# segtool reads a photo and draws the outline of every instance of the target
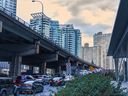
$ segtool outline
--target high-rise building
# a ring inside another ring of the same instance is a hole
[[[62,47],[66,49],[73,54],[80,57],[81,55],[81,34],[79,29],[74,29],[73,25],[69,24],[60,25],[58,21],[54,20],[52,20],[44,14],[40,13],[33,13],[32,16],[33,17],[30,21],[30,24],[31,28],[40,34],[44,35],[48,37],[56,43]],[[42,25],[42,21],[43,19],[43,23]],[[42,30],[43,27],[43,32]]]
[[[101,66],[101,47],[100,46],[96,46],[90,47],[88,43],[86,43],[83,48],[82,53],[82,57],[84,60],[92,63],[92,62],[98,66]]]
[[[53,41],[54,39],[54,43],[55,42],[61,46],[62,46],[62,42],[61,44],[62,40],[62,33],[60,29],[59,28],[59,22],[54,20],[51,20],[50,23],[50,37]]]
[[[47,37],[50,37],[50,18],[48,17],[43,13],[42,12],[39,12],[39,13],[34,13],[30,15],[34,18],[30,19],[30,27],[34,30],[39,33],[39,34],[47,36]],[[44,23],[42,24],[42,23]],[[43,21],[43,22],[42,22]],[[43,29],[43,30],[42,30]]]
[[[9,11],[15,15],[16,15],[16,6],[17,0],[0,0],[0,6],[4,7],[5,9]]]
[[[107,53],[110,41],[111,35],[111,33],[106,34],[102,34],[102,32],[101,32],[94,34],[93,39],[94,46],[93,47],[89,47],[89,46],[87,43],[83,48],[82,55],[83,53],[82,58],[85,60],[91,62],[93,61],[95,65],[96,64],[98,66],[102,67],[106,69],[114,69],[114,65],[113,58],[111,56],[107,56]]]
[[[81,54],[80,50],[81,52],[81,34],[79,29],[74,29],[73,25],[69,24],[65,25],[67,24],[63,25],[60,25],[60,29],[62,33],[62,47],[66,49],[68,49],[66,50],[72,53],[72,54],[80,57],[80,52]]]
[[[108,49],[111,37],[111,33],[103,34],[101,33],[103,32],[99,32],[96,34],[94,34],[93,38],[94,46],[100,46],[101,48],[101,66],[107,69],[110,69],[108,68],[112,69],[113,67],[113,60],[111,56],[107,56]]]

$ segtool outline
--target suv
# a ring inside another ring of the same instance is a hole
[[[8,96],[13,94],[14,87],[13,83],[13,79],[8,77],[0,77],[0,96]]]

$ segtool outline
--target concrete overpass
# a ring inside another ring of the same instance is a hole
[[[115,65],[116,79],[118,81],[120,76],[122,76],[125,81],[128,81],[128,11],[127,13],[128,7],[128,1],[126,0],[120,0],[120,3],[116,19],[115,24],[114,26],[112,35],[110,44],[109,48],[108,53],[109,56],[113,56],[113,57],[115,61]]]
[[[61,69],[65,69],[62,67],[64,67],[67,65],[65,64],[70,65],[70,64],[74,66],[82,65],[86,64],[87,67],[91,66],[98,67],[94,65],[81,59],[76,56],[73,55],[69,52],[62,48],[53,41],[46,37],[39,34],[30,28],[28,24],[25,21],[18,17],[14,15],[5,9],[1,7],[0,8],[0,21],[2,21],[2,32],[0,32],[0,61],[7,61],[11,62],[10,67],[10,76],[14,76],[22,74],[21,73],[21,64],[26,64],[32,66],[38,66],[40,69],[40,73],[45,73],[46,71],[46,67],[56,69],[56,72],[61,71]]]

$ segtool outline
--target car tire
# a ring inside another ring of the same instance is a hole
[[[33,91],[33,96],[37,95],[36,94],[36,91],[34,89]]]
[[[5,91],[3,91],[1,95],[2,96],[7,96],[7,92]]]
[[[43,92],[44,91],[44,87],[43,86],[41,92]]]
[[[19,96],[19,90],[17,90],[14,94],[14,96]]]

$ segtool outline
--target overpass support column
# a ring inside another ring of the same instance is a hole
[[[57,65],[55,68],[55,74],[62,74],[61,67],[61,65]]]
[[[34,72],[34,68],[31,64],[29,67],[29,69],[33,75]]]
[[[21,74],[21,69],[22,57],[20,56],[15,56],[15,63],[14,61],[15,67],[14,76],[22,75]]]
[[[39,73],[42,74],[46,74],[47,67],[47,63],[45,62],[43,62],[39,67]]]
[[[79,75],[79,64],[80,63],[76,62],[76,66],[75,73],[77,75]]]
[[[16,56],[12,58],[12,61],[10,65],[10,71],[9,75],[11,76],[15,76],[13,77],[20,75],[21,75],[21,67],[22,57],[20,56]]]
[[[9,75],[11,76],[15,76],[14,77],[18,75],[21,75],[21,67],[22,57],[20,56],[16,56],[12,58],[12,61],[10,65],[10,71]]]
[[[125,69],[126,73],[125,71],[125,78],[126,76],[125,81],[128,81],[128,56],[126,59],[125,65]]]
[[[12,58],[12,62],[10,62],[9,75],[10,77],[14,76],[15,65],[14,62],[13,64],[14,58]]]
[[[124,68],[123,72],[124,76],[124,81],[127,81],[128,80],[127,75],[128,74],[127,71],[128,73],[127,66],[128,68],[127,63],[128,65],[127,60],[128,59],[124,60],[123,65],[123,70]]]
[[[62,74],[61,65],[59,67],[59,74]]]
[[[119,63],[118,58],[113,59],[115,60],[115,73],[116,81],[119,81]]]
[[[70,60],[69,58],[66,64],[66,73],[67,75],[71,75],[71,65]]]
[[[127,50],[126,55],[127,55],[126,60],[125,71],[126,69],[125,75],[126,77],[126,81],[128,81],[128,43],[127,45]]]

